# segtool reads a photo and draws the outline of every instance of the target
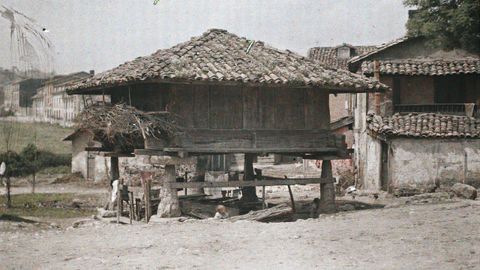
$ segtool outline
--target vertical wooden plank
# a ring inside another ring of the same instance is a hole
[[[168,110],[174,113],[179,116],[181,125],[185,127],[189,128],[193,127],[193,85],[173,85],[171,89],[170,95],[170,99],[168,105]]]
[[[304,98],[303,89],[279,88],[277,91],[275,101],[275,118],[280,121],[275,121],[275,128],[280,129],[302,129],[305,127]]]
[[[305,89],[305,128],[314,130],[321,129],[329,129],[330,118],[329,101],[329,95],[327,90],[319,89]]]
[[[258,102],[257,104],[258,108],[258,112],[259,128],[266,129],[275,129],[275,106],[276,108],[275,99],[275,94],[278,89],[266,87],[262,87],[258,89]]]
[[[196,128],[209,128],[209,86],[205,85],[197,85],[193,87],[194,104],[193,107],[193,126]]]
[[[259,120],[259,108],[258,95],[259,87],[246,87],[242,89],[243,101],[243,129],[252,129],[261,128]]]
[[[219,86],[211,86],[209,90],[209,125],[210,129],[221,129],[224,125],[225,120],[224,117],[224,111],[225,105],[224,107],[225,100],[224,91],[223,87]]]
[[[234,87],[230,86],[226,86],[224,89],[224,97],[225,99],[223,111],[224,122],[223,129],[241,129],[243,126],[243,107],[242,88],[237,86]]]

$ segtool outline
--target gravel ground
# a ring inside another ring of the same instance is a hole
[[[301,220],[289,223],[272,223],[268,224],[244,221],[236,222],[208,220],[179,222],[175,220],[164,220],[148,224],[120,225],[90,220],[77,228],[30,230],[20,227],[16,230],[4,230],[0,226],[0,269],[277,269],[470,269],[480,269],[480,200],[421,205],[405,205],[401,207],[345,212],[334,215],[322,216],[318,219]]]

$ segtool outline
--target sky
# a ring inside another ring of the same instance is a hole
[[[45,34],[53,45],[51,65],[57,74],[93,70],[102,72],[139,56],[149,55],[159,49],[167,48],[201,34],[210,28],[221,28],[249,39],[260,40],[280,49],[289,49],[305,56],[309,48],[317,46],[335,46],[345,42],[354,45],[378,45],[403,36],[406,32],[405,25],[409,13],[402,4],[403,0],[159,0],[155,6],[153,0],[0,0],[0,11],[2,5],[16,10],[35,20],[35,27],[48,29]],[[9,68],[14,60],[10,48],[10,23],[0,16],[0,67]]]

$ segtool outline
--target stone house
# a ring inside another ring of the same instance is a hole
[[[45,79],[33,78],[28,79],[17,80],[3,86],[3,106],[5,109],[13,112],[17,115],[21,115],[25,116],[31,113],[32,102],[32,98],[35,94],[37,89],[40,87],[44,80]]]
[[[339,93],[335,94],[331,94],[329,100],[331,128],[338,134],[342,134],[346,136],[346,142],[349,148],[354,148],[353,131],[353,104],[355,100],[355,95],[348,93]],[[378,47],[374,46],[355,46],[344,43],[334,47],[314,47],[309,49],[308,53],[308,57],[316,61],[325,66],[340,69],[348,70],[348,60],[349,60],[356,56],[373,51]],[[336,173],[343,174],[347,171],[353,172],[354,170],[352,159],[348,159],[344,160],[336,160],[332,162]]]
[[[384,190],[401,195],[405,195],[434,190],[440,186],[447,186],[458,181],[480,187],[480,121],[478,112],[480,103],[480,56],[458,49],[447,51],[432,48],[423,37],[411,38],[405,37],[384,45],[370,52],[351,59],[349,63],[350,71],[376,77],[381,82],[390,86],[391,90],[381,94],[357,94],[354,108],[355,114],[354,132],[355,146],[355,164],[358,169],[357,179],[360,187],[370,190]]]
[[[74,83],[76,83],[93,75],[93,70],[89,73],[85,72],[78,72],[66,75],[58,75],[44,82],[41,87],[38,88],[36,95],[32,97],[32,115],[35,120],[36,121],[62,125],[60,126],[72,126],[76,116],[82,109],[86,101],[81,96],[71,96],[66,94],[66,87]],[[108,103],[109,97],[96,96],[95,101],[101,101],[104,97]],[[89,101],[93,101],[92,97],[88,97]]]

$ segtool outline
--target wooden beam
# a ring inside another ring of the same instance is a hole
[[[114,88],[123,87],[134,85],[157,83],[162,84],[169,84],[176,85],[174,84],[187,85],[211,85],[230,86],[253,87],[285,88],[284,87],[299,89],[304,88],[311,88],[322,91],[328,91],[331,93],[355,93],[376,92],[383,91],[383,89],[378,89],[374,88],[370,89],[365,87],[345,86],[344,87],[338,86],[307,85],[298,85],[274,83],[262,83],[234,81],[215,81],[209,80],[203,81],[197,80],[175,79],[153,79],[141,81],[139,80],[129,82],[119,83],[112,85],[106,85],[86,88],[86,89],[67,90],[67,95],[79,94],[83,95],[94,94],[111,94],[111,92]]]
[[[99,153],[100,156],[109,157],[135,157],[135,155],[130,153],[126,153],[110,152],[103,152]]]
[[[161,150],[143,149],[135,149],[134,152],[134,154],[139,155],[157,156],[165,156],[169,154]]]
[[[85,147],[84,150],[87,151],[112,151],[112,149],[110,149],[103,147]]]
[[[340,149],[332,147],[325,147],[323,148],[216,148],[218,149],[212,148],[164,148],[163,151],[166,152],[180,152],[197,153],[212,154],[235,153],[256,153],[260,154],[267,153],[322,153],[326,152],[335,153]]]
[[[306,178],[292,179],[270,180],[258,180],[246,181],[248,180],[241,181],[207,182],[179,182],[167,183],[172,188],[194,188],[217,187],[243,187],[266,186],[294,185],[319,184],[334,183],[335,179],[332,177],[328,178]]]

